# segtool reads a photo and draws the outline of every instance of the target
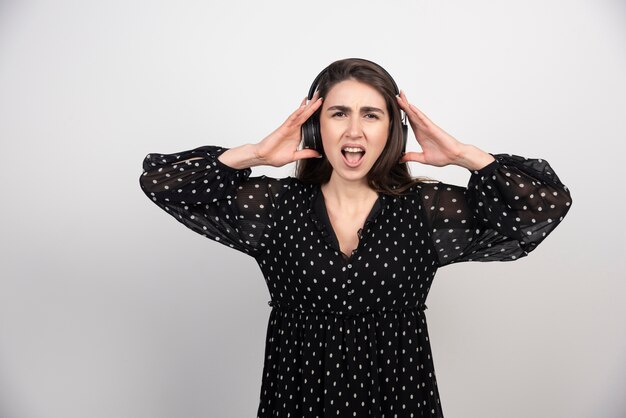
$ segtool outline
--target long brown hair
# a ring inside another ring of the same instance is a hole
[[[384,97],[390,117],[390,125],[389,136],[383,151],[366,176],[368,184],[374,191],[399,196],[414,184],[434,180],[427,177],[412,177],[407,164],[397,162],[402,157],[402,146],[403,142],[401,126],[401,113],[395,97],[396,93],[394,85],[387,74],[370,61],[353,58],[335,61],[331,64],[326,72],[320,79],[318,85],[319,97],[325,97],[333,86],[342,81],[352,79],[369,85],[375,89]],[[333,169],[327,158],[305,158],[296,161],[295,177],[305,183],[324,184],[330,180]],[[315,114],[321,113],[322,105]]]

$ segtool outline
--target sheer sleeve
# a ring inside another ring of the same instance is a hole
[[[250,178],[251,168],[236,169],[221,162],[217,157],[229,148],[209,145],[173,154],[148,154],[143,161],[143,172],[139,179],[141,190],[160,208],[190,229],[212,240],[254,257],[258,256],[264,249],[272,227],[274,211],[281,194],[289,189],[292,177],[277,179],[264,176]]]
[[[467,188],[443,183],[421,183],[418,187],[423,208],[437,254],[440,266],[467,261],[511,261],[528,255],[551,233],[562,220],[571,207],[572,199],[569,189],[564,185],[546,160],[527,158],[510,154],[492,154],[496,160],[481,169],[472,171]]]

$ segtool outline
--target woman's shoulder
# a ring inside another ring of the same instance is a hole
[[[315,189],[315,184],[306,183],[291,175],[283,177],[273,177],[265,175],[262,175],[255,178],[257,185],[254,187],[259,187],[258,184],[262,184],[266,187],[268,191],[272,194],[274,198],[281,197],[290,199],[294,198],[298,198],[294,196],[301,196],[303,197],[311,195]]]
[[[429,201],[433,202],[439,200],[447,195],[451,195],[451,198],[456,198],[458,194],[463,192],[464,188],[460,186],[446,183],[435,179],[428,178],[424,179],[417,179],[406,188],[398,197],[403,200],[416,198],[425,202]]]
[[[416,178],[407,186],[406,186],[401,194],[404,196],[413,196],[418,195],[422,193],[432,191],[445,184],[440,181],[435,179],[427,178]]]

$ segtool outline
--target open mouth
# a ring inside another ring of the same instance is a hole
[[[347,165],[353,167],[358,166],[362,162],[365,151],[362,147],[354,146],[344,146],[341,151],[345,161]]]

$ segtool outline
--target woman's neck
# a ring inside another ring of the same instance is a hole
[[[342,179],[331,177],[330,181],[322,185],[321,188],[326,202],[331,204],[339,210],[345,213],[353,213],[358,212],[363,208],[370,207],[372,200],[378,198],[378,193],[369,187],[366,180],[360,181],[347,181]]]

